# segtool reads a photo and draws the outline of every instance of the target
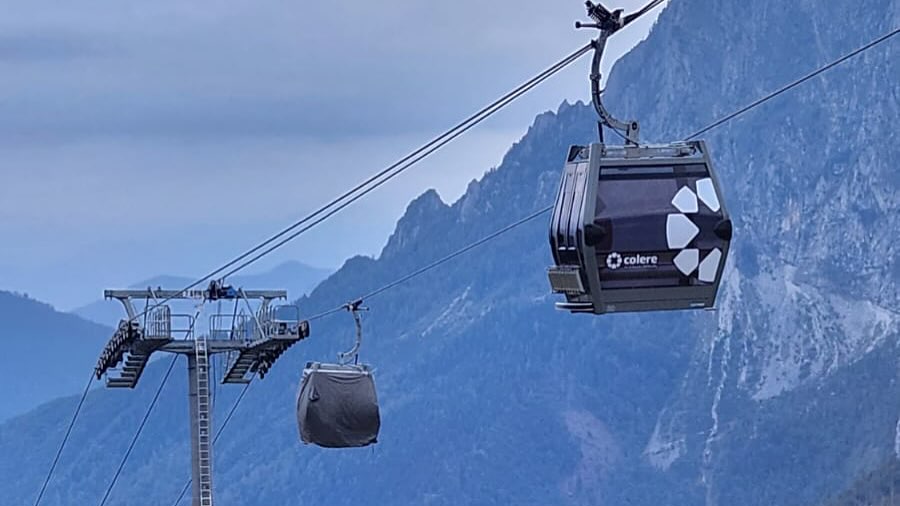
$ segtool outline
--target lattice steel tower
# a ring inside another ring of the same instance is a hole
[[[299,307],[287,305],[273,307],[273,301],[287,299],[287,291],[246,291],[227,286],[220,282],[212,282],[206,290],[173,291],[149,288],[145,290],[107,290],[104,297],[121,301],[128,317],[120,322],[117,330],[102,352],[94,372],[98,379],[105,375],[108,388],[135,388],[153,353],[162,352],[181,354],[187,356],[192,456],[192,506],[213,506],[212,464],[212,425],[210,356],[226,352],[230,358],[220,381],[224,384],[247,384],[255,373],[263,378],[275,361],[291,346],[309,335],[309,322],[299,320]],[[231,301],[235,307],[232,313],[211,315],[208,331],[198,331],[196,324],[207,302]],[[170,307],[158,301],[192,300],[197,303],[193,314],[172,314]],[[135,309],[135,301],[142,301],[150,309],[139,315]],[[185,328],[173,329],[173,320],[185,322]]]

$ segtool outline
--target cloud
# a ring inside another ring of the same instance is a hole
[[[290,2],[286,0],[224,0],[211,4],[171,0],[137,1],[0,0],[0,175],[0,288],[23,290],[66,307],[92,299],[105,285],[122,285],[162,273],[199,274],[301,216],[394,161],[586,42],[594,34],[574,31],[572,21],[583,17],[582,3],[527,0],[517,2],[386,0],[378,2]],[[458,197],[468,182],[490,168],[539,113],[556,107],[565,99],[587,98],[589,62],[586,58],[467,135],[275,256],[273,260],[298,259],[334,266],[353,253],[378,253],[409,200],[428,188],[437,187],[446,201]],[[608,63],[641,36],[639,30],[615,36],[608,54]]]
[[[226,143],[211,141],[184,143],[110,140],[88,143],[68,143],[60,146],[26,145],[0,151],[0,288],[26,291],[63,307],[73,307],[95,297],[105,285],[123,285],[162,273],[200,275],[299,219],[397,159],[421,141],[416,134],[328,142],[292,139],[272,140],[247,139]],[[437,188],[446,201],[458,199],[468,182],[499,162],[506,150],[524,131],[480,131],[463,138],[387,184],[271,256],[271,263],[295,259],[319,265],[337,265],[352,255],[378,253],[410,200],[429,188]]]
[[[540,0],[525,0],[515,3],[462,0],[455,2],[427,2],[392,0],[380,2],[307,2],[230,0],[203,7],[176,1],[106,3],[96,0],[74,3],[46,0],[25,3],[0,0],[3,12],[13,12],[0,26],[19,34],[0,38],[0,67],[6,76],[0,83],[0,133],[6,141],[44,141],[113,136],[171,138],[301,135],[332,139],[347,135],[398,134],[438,128],[459,120],[584,43],[592,34],[571,29],[572,20],[583,16],[579,1],[568,5]],[[505,126],[520,125],[541,108],[553,107],[564,99],[586,96],[586,60],[577,70],[535,92],[524,107],[527,113],[507,116]]]
[[[71,33],[19,32],[0,33],[0,65],[7,64],[19,64],[30,65],[51,62],[64,62],[101,56],[105,53],[94,45],[95,40],[91,37],[83,34]]]

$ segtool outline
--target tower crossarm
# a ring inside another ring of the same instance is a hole
[[[263,379],[274,363],[293,345],[309,336],[309,324],[305,320],[296,325],[296,330],[289,332],[283,327],[277,326],[273,328],[281,330],[269,334],[265,337],[249,343],[239,349],[230,362],[221,382],[228,384],[240,384],[250,382],[249,375],[255,372]]]
[[[106,299],[144,299],[183,300],[200,300],[209,299],[210,291],[206,289],[178,290],[167,290],[161,289],[157,290],[149,289],[121,290],[106,290],[104,294]],[[286,300],[288,295],[287,290],[242,290],[244,298],[264,300]],[[233,296],[226,292],[221,292],[216,295],[216,299],[233,299],[238,297],[236,291]]]
[[[128,320],[122,320],[117,330],[102,351],[95,369],[95,374],[99,380],[103,375],[107,375],[107,386],[111,388],[134,388],[139,380],[152,354],[173,340],[169,337],[163,336],[146,336],[144,330],[135,322]]]

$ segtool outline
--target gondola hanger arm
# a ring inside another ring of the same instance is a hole
[[[356,330],[356,339],[353,347],[349,350],[345,352],[339,353],[339,362],[343,365],[348,364],[352,360],[355,364],[358,360],[358,355],[361,347],[362,335],[362,321],[359,313],[362,311],[368,311],[370,308],[362,306],[363,300],[359,299],[348,303],[343,307],[351,313],[354,319]]]
[[[602,101],[603,90],[600,86],[602,77],[600,71],[602,59],[608,38],[662,2],[662,0],[654,0],[638,11],[634,13],[623,17],[623,9],[618,9],[611,11],[601,4],[587,0],[585,3],[589,17],[595,22],[586,24],[576,20],[575,29],[590,28],[599,30],[600,34],[592,43],[594,50],[590,79],[592,94],[592,103],[600,119],[598,126],[600,139],[603,143],[603,125],[622,134],[626,144],[638,146],[640,128],[637,121],[622,121],[617,119],[607,110]]]

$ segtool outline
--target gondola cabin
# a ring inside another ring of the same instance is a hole
[[[380,414],[372,370],[366,365],[323,364],[310,362],[304,371],[297,399],[297,421],[301,440],[306,444],[312,444],[326,448],[347,448],[364,447],[376,443],[380,427]]]
[[[566,301],[555,304],[557,308],[577,313],[607,313],[710,308],[714,306],[732,236],[732,226],[706,146],[702,140],[659,146],[609,146],[598,144],[570,147],[550,225],[550,243],[555,266],[550,268],[549,277],[553,292],[565,295]]]

